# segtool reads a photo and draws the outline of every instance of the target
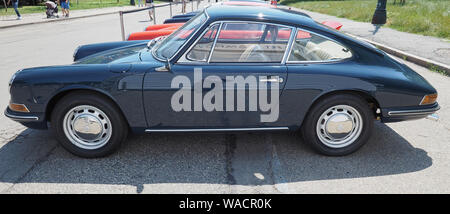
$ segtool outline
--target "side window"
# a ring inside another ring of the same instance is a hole
[[[211,48],[216,36],[219,27],[219,23],[215,25],[211,26],[202,37],[189,52],[186,56],[187,60],[193,61],[206,62],[208,58]]]
[[[291,32],[291,28],[287,28],[275,25],[259,23],[240,23],[223,23],[222,27],[219,33],[211,58],[210,62],[281,62],[283,58],[289,39]]]
[[[306,62],[311,61],[322,61],[337,60],[344,59],[352,57],[351,51],[345,47],[333,41],[315,34],[300,30],[299,29],[291,51],[288,61]]]

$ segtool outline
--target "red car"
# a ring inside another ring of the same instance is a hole
[[[183,25],[185,23],[170,23],[166,24],[152,25],[146,28],[144,32],[138,32],[132,33],[128,36],[127,41],[135,40],[150,40],[158,37],[163,36],[169,35]],[[264,2],[239,1],[238,1],[230,1],[221,3],[223,5],[229,5],[252,6],[261,6],[265,7],[276,8],[277,6],[272,4],[268,4]],[[342,27],[342,23],[331,21],[325,21],[321,23],[338,30]],[[237,35],[241,35],[237,32],[230,32],[230,34],[237,33]],[[310,38],[309,37],[304,38]]]
[[[170,34],[176,30],[185,23],[173,23],[171,24],[163,24],[150,26],[146,28],[146,31],[142,32],[136,32],[129,35],[127,40],[129,41],[134,40],[150,40],[161,36],[165,36]],[[342,26],[342,24],[338,22],[330,21],[325,21],[321,23],[332,28],[339,30]],[[239,33],[239,31],[234,30],[232,31],[228,31],[227,30],[226,35],[232,37],[239,37],[243,36]],[[302,38],[309,38],[309,35],[306,31],[304,34],[300,34],[297,36],[302,36]]]

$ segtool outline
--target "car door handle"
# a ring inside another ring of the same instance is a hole
[[[275,77],[269,77],[265,79],[261,79],[258,81],[263,82],[277,82],[281,83],[283,82],[283,78],[279,77],[275,76],[277,77],[273,76]]]

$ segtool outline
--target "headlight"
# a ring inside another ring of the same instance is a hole
[[[436,102],[437,98],[437,94],[438,93],[434,94],[425,95],[422,100],[420,104],[421,105],[425,105],[434,104]]]

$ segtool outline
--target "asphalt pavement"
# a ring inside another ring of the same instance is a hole
[[[436,121],[424,119],[413,121],[389,124],[375,123],[373,134],[368,143],[357,152],[344,157],[329,157],[318,155],[303,143],[299,134],[294,132],[221,134],[154,134],[132,135],[117,153],[102,159],[85,159],[74,156],[59,146],[51,132],[28,129],[0,115],[0,193],[450,193],[450,94],[450,78],[406,62],[410,66],[435,86],[439,93],[438,100],[442,108],[438,113],[440,120]],[[9,100],[7,85],[12,74],[20,68],[49,65],[71,64],[73,52],[78,45],[91,43],[120,40],[119,15],[113,14],[101,16],[4,29],[0,30],[0,108],[6,108]],[[146,12],[125,15],[126,32],[140,31],[151,23]],[[169,12],[163,8],[159,13],[158,23],[169,17]],[[179,6],[174,9],[180,11]]]

